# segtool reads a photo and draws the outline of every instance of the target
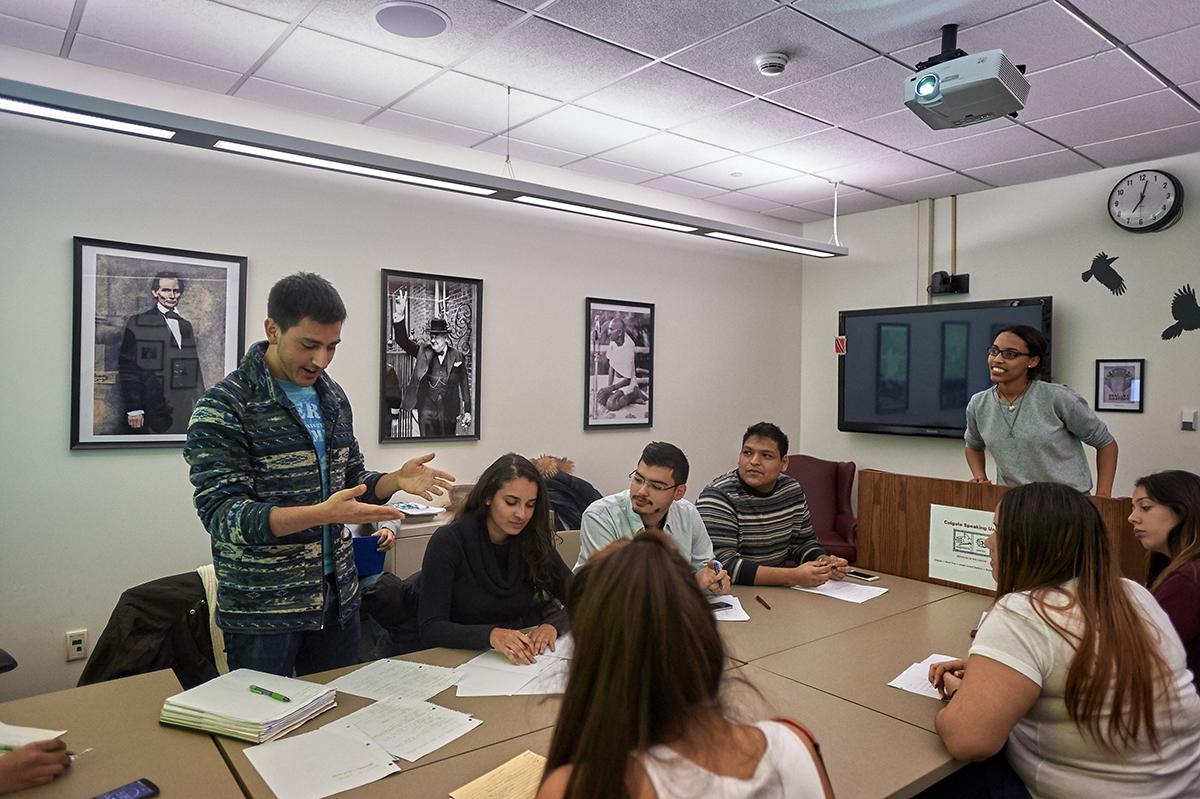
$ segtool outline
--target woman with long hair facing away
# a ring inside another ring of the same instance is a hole
[[[1129,520],[1140,543],[1150,554],[1149,588],[1169,617],[1185,648],[1188,666],[1195,682],[1200,688],[1200,476],[1183,470],[1169,470],[1137,479],[1132,496],[1133,509]]]
[[[1143,799],[1200,796],[1200,699],[1187,671],[1184,650],[1165,613],[1147,589],[1121,576],[1098,511],[1082,493],[1062,484],[1035,483],[1007,491],[996,510],[996,530],[987,540],[997,585],[997,602],[979,629],[966,661],[948,661],[931,666],[930,680],[950,700],[934,723],[950,754],[959,759],[982,761],[1002,751],[1032,796],[1039,798],[1124,797]]]
[[[595,555],[576,574],[569,603],[575,645],[569,678],[538,799],[667,799],[671,797],[803,799],[832,796],[824,770],[808,732],[786,719],[742,726],[725,718],[720,699],[726,657],[710,606],[674,541],[656,531],[615,543]]]
[[[556,552],[549,511],[549,501],[541,475],[529,460],[511,452],[497,459],[479,478],[457,519],[433,533],[423,558],[417,616],[420,646],[472,649],[494,648],[516,664],[532,663],[535,656],[555,647],[558,636],[566,630],[567,617],[559,602],[564,602],[572,573]]]
[[[988,373],[993,386],[972,396],[966,407],[965,453],[973,482],[987,483],[985,450],[991,453],[996,465],[996,483],[1015,486],[1035,482],[1060,482],[1085,493],[1094,485],[1083,447],[1085,443],[1097,449],[1096,496],[1111,496],[1118,455],[1117,441],[1080,395],[1065,385],[1048,382],[1049,344],[1039,330],[1021,324],[1000,330],[987,352]]]

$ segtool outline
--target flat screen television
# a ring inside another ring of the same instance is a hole
[[[990,386],[986,352],[1000,329],[1021,323],[1039,329],[1049,341],[1051,333],[1052,297],[1027,298],[847,311],[839,312],[839,334],[845,337],[845,354],[839,358],[838,429],[842,431],[961,438],[965,429],[965,407],[971,395]],[[1047,375],[1051,366],[1048,355],[1045,362]]]

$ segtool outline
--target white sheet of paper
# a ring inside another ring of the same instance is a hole
[[[29,743],[55,739],[65,734],[67,730],[51,730],[36,728],[11,725],[0,722],[0,745],[15,747],[23,746]]]
[[[564,694],[567,686],[569,671],[569,661],[565,659],[556,659],[550,666],[539,673],[515,693],[521,695]]]
[[[510,696],[517,693],[542,671],[536,665],[523,667],[529,671],[521,672],[505,672],[485,667],[461,674],[455,694],[460,697],[489,696]]]
[[[324,728],[312,732],[246,748],[245,754],[274,793],[292,799],[319,799],[373,782],[400,770],[384,748],[373,742]]]
[[[562,659],[569,659],[573,657],[574,643],[573,639],[569,633],[556,640],[554,651],[547,650],[541,657],[546,657]]]
[[[919,663],[913,663],[887,685],[916,694],[940,700],[940,692],[929,683],[928,674],[930,666],[934,663],[956,659],[950,656],[938,654],[932,654]]]
[[[724,595],[720,596],[711,596],[707,598],[711,605],[722,602],[731,605],[731,607],[722,609],[714,608],[713,612],[714,616],[717,621],[746,621],[750,620],[750,616],[744,609],[739,598],[731,595]]]
[[[797,586],[791,586],[796,590],[823,595],[849,602],[860,604],[875,598],[887,592],[887,588],[860,585],[843,581],[828,581],[818,587],[812,588]]]
[[[326,726],[352,725],[396,757],[413,762],[458,738],[480,725],[482,721],[464,713],[426,702],[412,702],[404,700],[384,700],[368,706],[344,717]]]
[[[442,667],[389,659],[384,659],[370,663],[327,684],[344,692],[377,700],[400,696],[408,699],[425,700],[456,683],[458,677],[453,669]]]

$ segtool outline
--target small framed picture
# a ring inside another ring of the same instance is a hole
[[[653,420],[653,360],[654,304],[586,298],[585,428],[651,427]]]
[[[1144,359],[1123,359],[1121,360],[1096,360],[1095,411],[1143,413],[1144,381]]]
[[[74,242],[74,287],[71,449],[182,446],[193,407],[207,387],[235,369],[243,351],[247,257],[75,237]]]
[[[480,436],[481,385],[482,279],[382,269],[381,293],[383,328],[381,335],[382,362],[379,441],[383,443],[413,440],[478,440]]]

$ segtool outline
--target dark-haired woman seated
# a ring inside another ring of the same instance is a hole
[[[950,702],[936,717],[935,726],[950,753],[958,759],[983,761],[1005,750],[1007,760],[1033,797],[1056,799],[1091,797],[1141,799],[1200,796],[1200,699],[1187,671],[1184,651],[1166,615],[1144,587],[1121,577],[1098,511],[1082,493],[1061,484],[1035,483],[1007,491],[997,508],[995,533],[987,539],[997,584],[997,602],[979,629],[966,661],[949,661],[931,666],[930,679]],[[986,796],[986,788],[959,791],[958,796]]]
[[[1150,554],[1149,588],[1169,617],[1187,652],[1187,663],[1196,685],[1200,688],[1200,476],[1187,471],[1172,470],[1152,474],[1137,480],[1132,496],[1133,510],[1129,517],[1139,541]]]
[[[538,470],[525,458],[512,452],[496,460],[479,478],[457,519],[433,533],[425,552],[420,580],[417,639],[403,649],[442,647],[470,649],[494,648],[514,663],[531,663],[535,656],[553,648],[559,635],[566,631],[566,615],[561,606],[572,574],[555,549],[547,492]]]
[[[721,711],[720,696],[726,656],[711,608],[675,540],[654,531],[616,542],[595,554],[577,573],[569,602],[575,646],[569,678],[538,799],[661,799],[688,798],[821,799],[832,796],[824,769],[807,732],[790,720],[763,721],[750,726],[733,723]]]

